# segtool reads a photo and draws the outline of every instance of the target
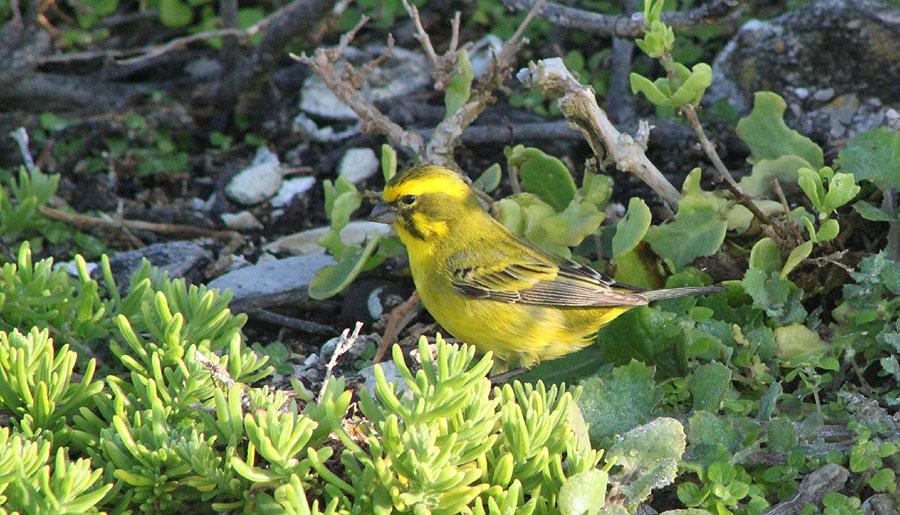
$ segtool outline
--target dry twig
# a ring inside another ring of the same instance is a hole
[[[460,49],[458,48],[459,42],[460,12],[456,12],[451,23],[451,39],[447,51],[443,54],[437,54],[429,36],[423,26],[418,8],[410,4],[407,0],[403,0],[403,4],[408,14],[413,21],[416,28],[416,38],[422,47],[434,73],[435,83],[434,88],[439,91],[443,90],[449,80],[454,74],[457,64]]]
[[[336,345],[333,353],[326,367],[326,374],[319,393],[318,399],[321,400],[323,395],[332,376],[339,357],[351,349],[359,337],[359,334],[363,326],[362,322],[356,322],[355,328],[351,334],[349,329],[344,329]]]
[[[558,104],[565,117],[582,132],[596,155],[601,158],[605,151],[620,170],[633,173],[654,190],[672,209],[676,206],[681,196],[677,189],[664,177],[662,173],[647,157],[641,144],[629,135],[618,131],[609,120],[605,113],[598,105],[593,90],[579,83],[559,58],[552,58],[529,64],[529,68],[520,70],[518,76],[525,86],[539,90],[549,97],[559,97]]]
[[[511,73],[514,57],[524,43],[523,33],[543,5],[544,0],[539,0],[534,6],[513,35],[505,44],[490,66],[480,78],[469,99],[457,112],[445,117],[432,132],[428,144],[418,132],[407,131],[391,120],[358,91],[365,71],[371,71],[379,63],[368,63],[360,72],[343,58],[343,54],[358,32],[367,21],[365,17],[350,31],[343,36],[336,48],[318,48],[312,57],[291,55],[294,59],[309,65],[340,100],[352,109],[363,121],[363,130],[385,135],[395,144],[404,148],[422,161],[457,168],[453,156],[453,151],[460,141],[463,131],[495,100],[493,93]],[[405,6],[416,27],[416,35],[431,66],[435,77],[435,88],[441,91],[455,71],[459,55],[459,15],[455,17],[451,24],[452,33],[449,48],[444,54],[438,54],[422,23],[417,9],[406,2]]]
[[[453,153],[464,130],[490,105],[496,101],[493,94],[511,74],[515,56],[527,41],[523,36],[524,32],[543,7],[545,0],[538,0],[532,7],[515,32],[504,44],[500,52],[481,76],[473,89],[469,100],[455,113],[447,117],[435,127],[426,149],[427,160],[456,169]]]
[[[234,231],[224,231],[180,224],[155,223],[137,220],[122,219],[118,220],[75,213],[70,213],[47,206],[40,206],[39,210],[44,216],[83,228],[99,228],[115,230],[126,229],[144,230],[161,234],[184,237],[209,237],[217,239],[223,239],[244,238],[240,234]]]
[[[417,292],[413,292],[407,300],[393,309],[388,316],[388,320],[384,332],[382,339],[377,348],[373,361],[375,363],[380,362],[386,354],[388,349],[397,339],[400,333],[419,313],[421,309],[420,299]]]
[[[252,318],[276,325],[298,330],[313,334],[333,334],[334,330],[333,327],[321,324],[315,322],[273,312],[263,308],[252,308],[243,311]]]
[[[633,39],[643,36],[645,25],[643,14],[639,13],[628,15],[607,15],[549,2],[540,12],[541,17],[562,27],[575,28],[602,35]],[[732,14],[741,3],[736,0],[712,0],[690,10],[663,13],[661,20],[674,29],[686,28],[714,21]],[[537,2],[533,0],[503,0],[504,5],[512,9],[523,11],[532,9]]]
[[[29,174],[33,174],[36,170],[36,166],[29,147],[29,137],[25,127],[19,127],[19,128],[9,134],[17,142],[24,165]]]
[[[364,121],[364,130],[384,135],[396,144],[419,156],[424,155],[425,142],[417,133],[407,131],[391,120],[361,94],[349,78],[354,76],[359,78],[359,74],[351,64],[343,60],[343,54],[358,32],[369,19],[364,16],[353,29],[342,36],[337,47],[317,49],[312,57],[290,54],[293,59],[309,65],[339,99],[353,110]],[[343,73],[337,69],[339,64],[343,70]]]

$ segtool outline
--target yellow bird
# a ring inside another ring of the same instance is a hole
[[[482,352],[492,351],[498,360],[528,368],[544,360],[550,360],[590,345],[599,329],[632,307],[644,305],[651,301],[720,291],[720,287],[695,287],[658,290],[643,290],[623,285],[586,266],[547,252],[513,234],[483,209],[474,191],[457,173],[439,166],[421,166],[396,174],[385,187],[382,198],[370,215],[371,220],[392,225],[407,250],[414,283],[424,305],[437,322],[459,340],[475,345]]]

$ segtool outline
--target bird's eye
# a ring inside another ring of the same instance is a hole
[[[399,198],[399,203],[404,206],[410,206],[414,204],[417,198],[415,195],[404,195]]]

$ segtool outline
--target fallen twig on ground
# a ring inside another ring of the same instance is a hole
[[[39,211],[47,217],[83,228],[100,228],[116,230],[125,229],[144,230],[165,235],[185,237],[208,237],[216,239],[230,239],[244,236],[234,231],[224,231],[179,224],[156,223],[137,220],[122,219],[120,220],[68,212],[47,206],[39,206]]]
[[[562,27],[581,29],[596,34],[633,39],[643,36],[645,25],[643,14],[637,13],[626,15],[609,15],[566,6],[549,1],[540,11],[539,16]],[[713,22],[733,13],[741,3],[737,0],[712,0],[689,10],[663,13],[661,20],[674,29],[680,29]],[[503,0],[504,4],[509,8],[521,11],[531,10],[537,2],[533,0]]]
[[[334,333],[334,327],[321,324],[315,322],[277,313],[261,308],[250,308],[242,311],[252,318],[277,325],[310,333],[324,335]],[[239,308],[234,311],[241,311]]]

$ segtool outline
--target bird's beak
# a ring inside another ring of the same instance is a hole
[[[397,215],[397,211],[391,206],[382,201],[378,201],[369,216],[368,219],[375,222],[387,224],[393,223]]]

